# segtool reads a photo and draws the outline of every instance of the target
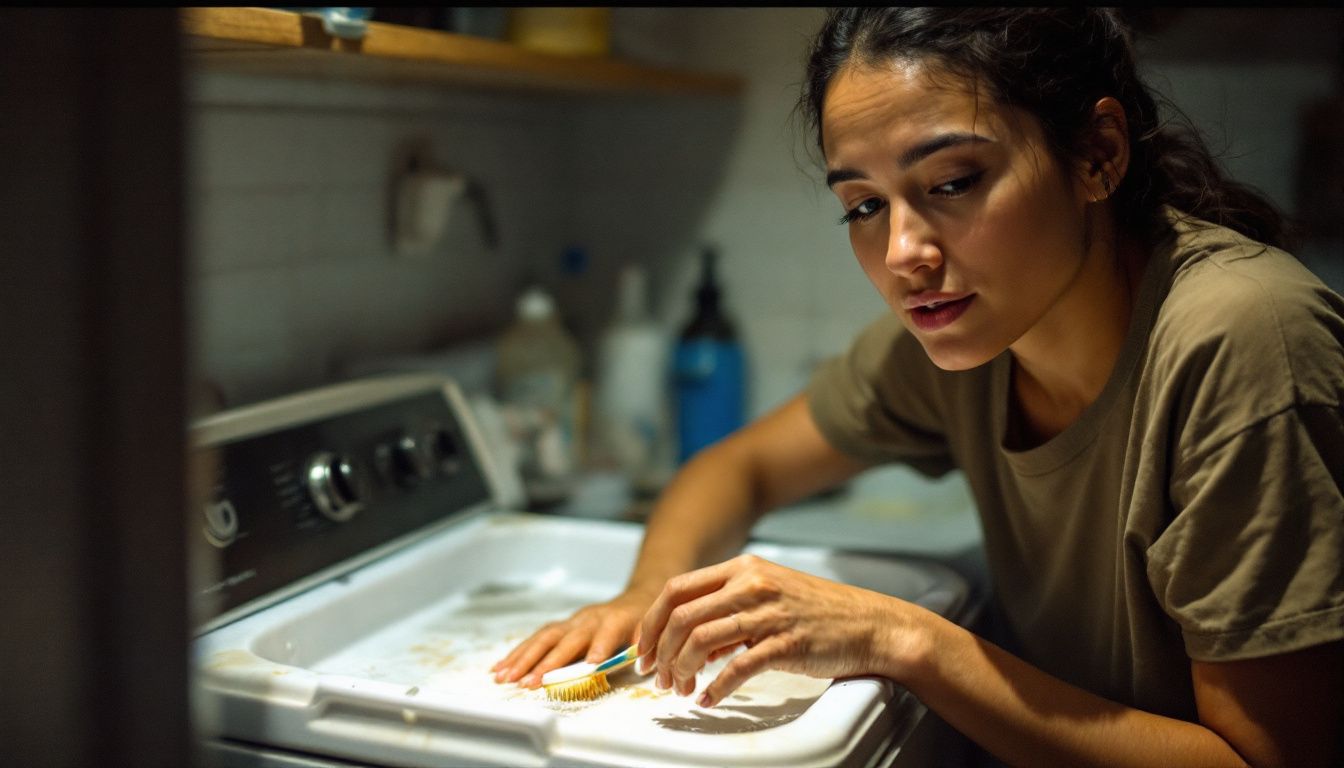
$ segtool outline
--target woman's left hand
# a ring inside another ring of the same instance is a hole
[[[696,674],[707,662],[745,643],[747,649],[730,661],[699,698],[700,706],[713,706],[751,677],[770,668],[820,677],[844,677],[867,674],[894,677],[925,648],[922,618],[930,612],[899,599],[803,573],[748,554],[714,565],[671,578],[642,620],[639,648],[641,668],[646,668],[656,650],[657,685],[687,696],[694,691]]]

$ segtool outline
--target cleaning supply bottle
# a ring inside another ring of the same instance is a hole
[[[596,409],[597,435],[603,457],[622,471],[632,491],[639,495],[655,494],[670,476],[672,468],[672,445],[667,380],[670,340],[652,318],[647,306],[645,271],[636,264],[624,267],[619,277],[616,315],[600,339],[596,381]]]
[[[701,281],[695,293],[695,314],[682,332],[675,351],[674,374],[676,385],[679,462],[683,462],[701,449],[715,442],[744,424],[745,404],[745,366],[743,353],[732,324],[721,306],[722,292],[716,281],[715,264],[718,255],[712,247],[703,249]]]
[[[563,501],[573,490],[576,472],[576,392],[581,363],[578,346],[559,320],[552,297],[537,286],[524,292],[517,302],[517,318],[500,339],[497,349],[496,382],[502,420],[518,451],[519,471],[531,506],[547,506]]]

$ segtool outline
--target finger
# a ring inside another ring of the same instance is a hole
[[[649,656],[655,649],[669,615],[678,605],[718,590],[726,582],[729,561],[676,576],[667,581],[663,589],[645,614],[640,626],[639,656]]]
[[[568,634],[520,680],[519,684],[527,688],[535,688],[540,686],[542,677],[545,673],[574,662],[581,656],[588,645],[589,639],[587,634],[570,633]]]
[[[513,659],[519,655],[522,649],[530,643],[537,633],[534,633],[532,636],[512,647],[508,653],[502,658],[493,664],[490,671],[496,672],[508,667],[511,663]]]
[[[503,682],[517,682],[532,671],[549,656],[555,652],[555,648],[572,636],[574,632],[566,632],[563,627],[555,627],[548,630],[544,636],[538,636],[538,641],[526,650],[515,660],[505,676]]]
[[[680,575],[669,580],[641,624],[640,654],[642,667],[657,665],[659,669],[656,685],[665,689],[671,687],[670,663],[677,655],[687,633],[699,622],[731,613],[734,606],[713,608],[713,601],[705,602],[704,598],[722,589],[733,572],[735,560],[722,563]],[[669,629],[672,635],[665,637]]]
[[[707,663],[717,661],[717,660],[734,652],[742,644],[738,644],[724,647],[716,650],[710,653],[707,659]]]
[[[497,672],[508,668],[542,635],[544,630],[539,630],[523,641],[517,644],[501,659],[494,664],[491,669]]]
[[[585,659],[590,663],[598,663],[611,657],[628,643],[630,632],[625,621],[610,621],[599,626],[593,638]]]
[[[782,656],[787,644],[776,635],[756,644],[730,661],[713,681],[706,686],[697,702],[700,707],[712,707],[731,694],[750,678],[771,667]]]
[[[723,599],[714,594],[672,608],[656,648],[656,662],[658,669],[657,684],[664,689],[670,687],[680,691],[686,681],[685,672],[677,668],[677,661],[683,652],[684,645],[693,632],[707,623],[721,619],[732,613],[731,607],[723,604]]]
[[[496,682],[515,682],[552,648],[566,634],[559,626],[548,625],[518,646],[507,656],[496,671]]]
[[[635,666],[637,674],[642,675],[646,675],[653,671],[654,658],[652,653],[646,656],[637,654],[637,660]],[[638,648],[641,637],[642,627],[637,623],[632,634],[631,642]]]
[[[699,624],[689,634],[680,652],[670,665],[676,691],[682,695],[688,695],[694,691],[696,674],[703,668],[711,653],[726,648],[730,650],[746,638],[739,615],[734,614]]]
[[[558,626],[558,622],[548,622],[535,631],[527,638],[514,646],[506,656],[495,664],[495,669],[501,669],[511,665],[533,644],[539,641],[547,642],[548,636],[553,636],[550,642],[559,637],[561,633]]]

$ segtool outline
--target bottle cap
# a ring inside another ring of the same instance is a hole
[[[548,318],[554,313],[554,303],[551,297],[541,289],[537,287],[529,288],[517,301],[517,312],[519,317],[530,320],[539,320]]]
[[[626,266],[620,274],[618,286],[618,318],[628,322],[636,322],[644,320],[647,314],[646,303],[646,274],[640,266],[631,264]]]
[[[720,297],[720,290],[716,280],[715,271],[715,264],[719,255],[713,246],[705,246],[702,252],[702,266],[701,279],[695,295],[698,306],[708,309],[717,309]]]

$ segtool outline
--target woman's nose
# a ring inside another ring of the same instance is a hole
[[[890,209],[889,236],[885,264],[892,273],[902,276],[910,276],[921,270],[934,270],[941,262],[941,252],[933,242],[932,233],[926,222],[917,213],[907,206],[892,205]]]

